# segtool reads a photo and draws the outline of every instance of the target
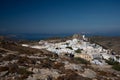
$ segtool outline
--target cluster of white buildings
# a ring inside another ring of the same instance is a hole
[[[31,46],[26,44],[22,44],[22,46],[34,48],[39,49],[45,49],[52,52],[57,53],[59,55],[65,53],[70,54],[74,54],[74,57],[80,57],[85,59],[91,62],[92,63],[100,65],[104,65],[105,63],[104,59],[105,59],[109,60],[107,59],[112,58],[117,61],[120,62],[120,57],[118,60],[115,55],[109,54],[109,51],[105,49],[103,49],[103,47],[99,45],[95,44],[91,44],[90,42],[84,40],[86,40],[85,36],[84,35],[82,40],[74,38],[75,39],[65,41],[65,42],[54,43],[50,43],[46,41],[43,41],[43,40],[39,42],[39,45],[35,45]],[[79,48],[80,52],[76,52]]]

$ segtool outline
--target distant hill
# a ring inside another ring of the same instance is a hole
[[[114,51],[118,54],[120,54],[120,37],[107,37],[103,36],[105,37],[101,36],[96,36],[92,37],[89,37],[90,41],[93,42],[94,42],[103,46],[106,48],[110,49],[114,49],[112,50]]]

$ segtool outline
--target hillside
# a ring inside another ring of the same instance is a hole
[[[93,36],[95,37],[90,37],[90,41],[93,42],[94,42],[103,46],[106,48],[111,49],[117,53],[115,54],[119,54],[120,56],[120,37],[107,37],[97,36]]]
[[[26,47],[22,47],[21,44],[13,41],[6,40],[2,40],[0,43],[0,80],[102,80],[119,80],[120,76],[120,72],[112,69],[111,66],[101,66],[93,65],[80,58],[72,58],[68,56],[66,56],[58,55],[52,52],[42,49],[35,49]]]

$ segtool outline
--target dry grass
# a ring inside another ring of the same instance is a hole
[[[90,80],[92,79],[81,77],[83,76],[78,75],[75,71],[69,70],[65,70],[65,75],[58,77],[57,80]]]
[[[9,61],[18,59],[20,57],[18,55],[10,54],[9,54],[5,56],[0,59],[1,61],[5,60],[3,61]]]

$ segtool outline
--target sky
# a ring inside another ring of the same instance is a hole
[[[0,33],[46,33],[50,34],[59,33],[77,33],[81,32],[94,33],[120,33],[120,0],[0,0]]]

